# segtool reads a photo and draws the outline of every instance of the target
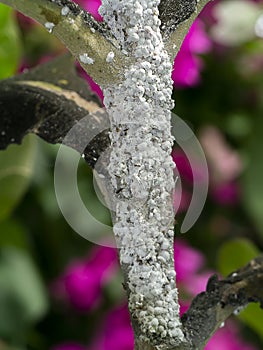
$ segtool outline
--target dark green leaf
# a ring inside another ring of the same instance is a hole
[[[14,14],[12,10],[8,7],[0,3],[0,79],[6,78],[14,74],[18,66],[19,61],[20,57],[20,46],[18,29],[14,18]]]
[[[259,255],[259,252],[256,246],[250,241],[246,239],[240,238],[233,240],[229,241],[223,245],[219,251],[218,258],[218,269],[220,273],[224,276],[228,275],[239,268],[245,265],[252,259]]]
[[[21,249],[28,249],[28,244],[27,240],[26,229],[20,224],[14,220],[8,220],[0,222],[0,247],[7,246],[14,246]]]
[[[262,310],[258,304],[250,303],[245,310],[240,313],[239,318],[251,328],[263,339],[263,314]]]
[[[26,253],[10,247],[5,247],[0,250],[0,311],[0,337],[4,337],[17,339],[22,337],[23,333],[30,323],[34,322],[41,318],[46,312],[48,307],[47,294],[43,283],[31,259]]]
[[[26,138],[21,146],[12,145],[5,151],[0,151],[0,186],[1,190],[0,203],[0,221],[6,218],[18,203],[25,192],[29,184],[33,170],[33,168],[35,157],[36,144],[37,140],[31,135]]]
[[[262,118],[258,118],[255,122],[255,126],[252,133],[252,136],[249,141],[245,150],[248,156],[247,166],[244,173],[242,181],[243,196],[243,201],[244,205],[254,222],[258,229],[260,234],[263,236],[263,188],[262,184],[263,174],[262,143],[263,127]]]

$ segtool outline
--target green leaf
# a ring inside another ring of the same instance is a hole
[[[229,241],[223,245],[219,251],[218,256],[218,271],[224,276],[228,275],[239,268],[245,265],[252,259],[259,255],[259,252],[257,248],[252,242],[247,239],[240,238]]]
[[[12,9],[0,3],[0,79],[6,78],[13,75],[17,69],[20,57],[20,47],[19,34],[18,30]]]
[[[31,258],[26,253],[10,247],[5,247],[0,250],[0,311],[0,338],[3,337],[10,339],[18,339],[22,337],[24,332],[31,323],[40,319],[46,312],[48,308],[47,292]]]
[[[245,114],[246,113],[239,112],[241,113],[235,113],[231,114],[226,118],[225,125],[225,132],[227,133],[238,140],[239,140],[248,136],[251,131],[252,127],[252,122],[250,116]]]
[[[218,271],[224,276],[228,275],[239,268],[245,265],[252,259],[259,255],[260,253],[256,246],[252,242],[247,239],[239,238],[230,241],[224,244],[221,248],[218,255]],[[249,304],[247,308],[240,313],[239,317],[244,323],[250,327],[259,334],[259,336],[263,338],[263,313],[258,304]]]
[[[247,306],[247,308],[240,313],[239,318],[247,325],[251,328],[263,339],[263,314],[262,310],[259,305],[259,304],[252,303]]]
[[[108,282],[104,288],[106,294],[112,304],[117,303],[121,300],[124,300],[125,298],[125,293],[122,287],[122,283],[123,279],[122,273],[118,270],[118,272],[113,275],[112,279]]]
[[[251,137],[247,143],[246,146],[245,152],[247,156],[247,165],[242,178],[242,198],[243,204],[246,209],[254,222],[260,233],[263,237],[263,217],[262,213],[263,203],[263,188],[262,183],[263,173],[262,150],[262,144],[263,124],[261,116],[254,121],[254,126]]]
[[[0,151],[0,187],[1,191],[0,202],[0,221],[6,218],[18,203],[28,187],[33,172],[33,168],[35,157],[35,153],[37,142],[34,136],[31,135],[26,137],[21,145],[10,145],[6,151]]]
[[[7,221],[0,222],[0,247],[7,246],[14,246],[18,248],[28,250],[29,246],[27,239],[26,229],[19,223],[14,220],[5,220]]]

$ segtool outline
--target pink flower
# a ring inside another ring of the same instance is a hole
[[[60,299],[66,300],[72,304],[76,308],[81,311],[88,311],[94,308],[99,304],[102,294],[102,288],[112,276],[117,266],[117,257],[116,252],[114,249],[106,247],[98,247],[92,251],[87,260],[75,262],[70,265],[59,279],[55,281],[52,287],[53,294]]]
[[[206,126],[201,129],[200,135],[200,141],[202,145],[206,155],[210,168],[211,181],[216,184],[229,182],[236,178],[240,174],[243,169],[243,166],[241,158],[238,152],[233,149],[227,142],[224,136],[219,129],[213,126]]]
[[[228,350],[255,350],[255,347],[250,344],[246,343],[243,339],[240,338],[240,332],[237,327],[233,322],[227,321],[226,326],[218,330],[210,340],[207,345],[206,344],[205,350],[223,350],[221,349]]]
[[[103,102],[103,93],[99,85],[94,82],[92,78],[88,75],[80,65],[81,64],[77,63],[77,69],[79,73],[79,75],[87,81],[92,91],[94,91]]]
[[[178,171],[181,177],[189,183],[192,184],[193,180],[193,175],[190,163],[185,154],[185,153],[178,148],[175,148],[172,152],[172,158],[176,165],[176,169],[178,169]]]
[[[199,18],[193,24],[190,29],[174,62],[174,66],[172,75],[172,79],[174,80],[175,87],[179,88],[183,88],[192,86],[197,85],[200,81],[200,72],[203,67],[203,63],[201,59],[196,55],[206,53],[210,51],[211,47],[211,42],[208,37],[204,29],[204,25]]]
[[[99,339],[94,345],[93,350],[134,350],[134,337],[130,321],[130,318],[127,304],[125,304],[117,307],[108,313],[102,330],[99,335]]]
[[[205,291],[208,279],[214,273],[208,270],[201,272],[205,264],[205,260],[203,255],[199,251],[188,245],[185,241],[177,239],[174,245],[174,254],[176,275],[176,279],[179,289],[180,290],[186,292],[190,295],[194,296],[203,291]],[[181,303],[183,307],[184,312],[188,309],[189,303],[184,300]]]
[[[243,164],[239,153],[236,151],[228,144],[220,130],[212,126],[206,126],[202,128],[200,135],[200,140],[206,155],[210,171],[210,191],[213,199],[218,203],[222,205],[226,205],[228,204],[232,205],[237,203],[239,199],[239,189],[236,182],[237,177],[240,175],[243,169]]]
[[[190,280],[193,276],[197,274],[198,272],[204,265],[205,260],[202,254],[197,250],[189,246],[185,241],[177,239],[174,245],[174,255],[176,275],[177,283],[183,283]]]
[[[197,183],[201,185],[206,181],[206,168],[204,169],[203,165],[199,161],[197,156],[196,159],[191,159],[191,164],[185,153],[179,148],[175,148],[172,152],[172,157],[177,167],[174,170],[175,178],[178,177],[175,188],[174,195],[174,209],[176,214],[182,212],[186,211],[191,201],[192,196],[192,192],[193,182]]]
[[[239,188],[236,182],[228,182],[230,183],[226,183],[220,184],[214,187],[211,191],[212,198],[219,204],[224,205],[234,205],[238,203],[240,198],[240,193]]]
[[[87,11],[92,14],[95,19],[99,21],[102,21],[103,19],[98,12],[98,10],[101,4],[101,0],[73,0],[81,6]]]

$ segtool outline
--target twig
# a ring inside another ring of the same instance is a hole
[[[0,2],[9,6],[42,24],[50,33],[52,32],[57,38],[61,40],[90,76],[101,86],[107,85],[121,78],[121,73],[129,60],[126,56],[122,54],[118,48],[118,44],[105,25],[98,22],[89,14],[71,1],[67,0],[0,0]],[[108,56],[110,54],[114,57],[114,61],[109,63]]]
[[[200,12],[210,0],[198,0],[200,1],[192,0],[161,0],[159,7],[160,17],[162,23],[161,28],[163,35],[165,45],[167,50],[172,58],[176,56],[179,51],[183,41],[191,26],[193,22],[196,18]]]
[[[217,276],[215,275],[210,278],[207,285],[206,292],[201,293],[193,300],[189,309],[182,319],[183,326],[189,340],[192,345],[192,349],[201,350],[217,329],[221,327],[229,316],[237,313],[244,308],[251,302],[259,302],[261,307],[263,306],[263,256],[259,256],[251,261],[244,267],[230,274],[226,279],[219,281]]]
[[[83,141],[90,139],[89,132],[104,129],[104,132],[98,134],[87,146],[84,152],[86,161],[90,166],[94,167],[96,162],[100,155],[110,144],[108,132],[109,125],[108,116],[101,107],[101,103],[99,99],[90,89],[86,81],[77,76],[74,65],[74,61],[67,55],[66,55],[28,71],[28,72],[0,82],[0,149],[5,149],[10,143],[20,143],[27,133],[34,133],[50,143],[62,143],[64,138],[70,129],[82,118],[87,117],[88,122],[85,129],[79,131],[74,139],[69,146],[82,153],[83,151]]]

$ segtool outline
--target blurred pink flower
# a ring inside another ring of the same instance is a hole
[[[130,321],[130,318],[127,303],[121,305],[110,311],[106,318],[98,339],[92,348],[92,349],[97,350],[134,350],[134,337]]]
[[[173,195],[173,201],[174,209],[176,214],[186,211],[189,206],[191,199],[191,194],[188,187],[193,184],[193,175],[191,167],[189,162],[184,152],[177,148],[172,150],[172,157],[174,162],[176,166],[174,170],[174,174],[175,178],[178,177]]]
[[[58,345],[54,347],[53,346],[51,350],[88,350],[86,349],[82,346],[76,343],[65,343],[63,344]]]
[[[101,4],[101,0],[73,0],[81,6],[87,11],[92,14],[95,19],[99,21],[102,21],[103,19],[98,12],[98,10]]]
[[[103,93],[99,85],[94,82],[92,78],[88,75],[80,65],[81,64],[77,63],[77,69],[79,73],[79,75],[87,81],[92,91],[94,91],[103,102]]]
[[[193,182],[201,184],[208,180],[206,180],[206,173],[207,169],[203,167],[203,166],[198,159],[198,157],[191,159],[191,165],[185,153],[179,148],[174,148],[172,152],[172,158],[176,165],[174,172],[175,178],[178,177],[175,188],[173,197],[174,201],[174,209],[176,214],[186,211],[191,201],[192,196],[192,192]]]
[[[218,330],[213,336],[208,343],[205,348],[205,350],[255,350],[256,348],[250,344],[246,343],[240,336],[240,331],[237,326],[233,322],[229,321],[227,321],[225,326]]]
[[[198,273],[198,272],[204,265],[205,260],[203,255],[197,250],[189,246],[185,241],[177,239],[174,245],[174,255],[176,275],[177,283],[182,283],[186,281],[191,280],[192,277]]]
[[[193,175],[192,171],[191,166],[188,159],[185,154],[181,149],[177,148],[174,148],[172,152],[172,158],[176,165],[176,169],[177,169],[181,177],[189,183],[192,184],[193,180]]]
[[[236,182],[228,182],[230,183],[226,183],[220,184],[211,189],[211,195],[214,200],[218,203],[222,205],[234,205],[238,203],[240,198],[240,193],[238,185]]]
[[[243,169],[243,164],[240,156],[238,152],[231,148],[225,139],[224,135],[220,131],[220,130],[213,126],[204,126],[200,133],[200,140],[207,158],[210,171],[210,191],[213,199],[218,203],[223,205],[236,204],[239,199],[239,189],[236,182],[237,177],[240,175]]]
[[[211,26],[218,22],[214,13],[214,10],[216,6],[221,0],[214,0],[209,2],[208,2],[204,8],[202,10],[199,15],[199,18],[206,24],[210,27]]]
[[[117,255],[115,249],[100,246],[92,251],[88,258],[84,260],[72,263],[66,270],[61,277],[58,278],[53,284],[51,288],[53,293],[56,298],[68,301],[75,307],[81,311],[87,311],[96,307],[100,301],[103,287],[113,275],[117,266]]]
[[[200,133],[200,141],[202,145],[208,161],[210,167],[211,173],[210,172],[212,182],[217,184],[224,183],[231,181],[237,177],[241,173],[243,166],[239,153],[230,147],[230,146],[225,139],[224,135],[220,131],[220,130],[213,126],[204,126]]]
[[[234,205],[238,203],[240,198],[240,191],[236,180],[243,170],[243,164],[239,153],[231,148],[226,141],[223,134],[216,128],[212,126],[206,126],[202,128],[199,137],[207,158],[209,168],[210,188],[210,194],[214,201],[221,205]],[[174,208],[176,213],[185,212],[190,205],[194,173],[196,181],[202,182],[204,178],[204,171],[197,161],[196,164],[190,163],[185,153],[180,148],[175,148],[172,152],[172,157],[176,165],[175,171],[175,176],[179,176],[180,179],[177,181],[174,193]]]
[[[193,86],[200,82],[200,72],[203,67],[203,62],[199,56],[197,55],[206,53],[210,51],[212,45],[205,31],[203,22],[199,19],[197,19],[190,28],[189,32],[186,37],[176,58],[175,58],[172,76],[176,88],[183,88]]]
[[[205,291],[208,279],[214,272],[206,270],[205,271],[201,271],[204,267],[205,263],[205,259],[203,255],[196,249],[190,246],[187,242],[183,240],[177,239],[174,245],[174,255],[176,275],[176,279],[179,290],[184,291],[193,296],[194,296],[203,291]],[[185,312],[188,307],[188,302],[187,304],[185,300],[181,302]]]

